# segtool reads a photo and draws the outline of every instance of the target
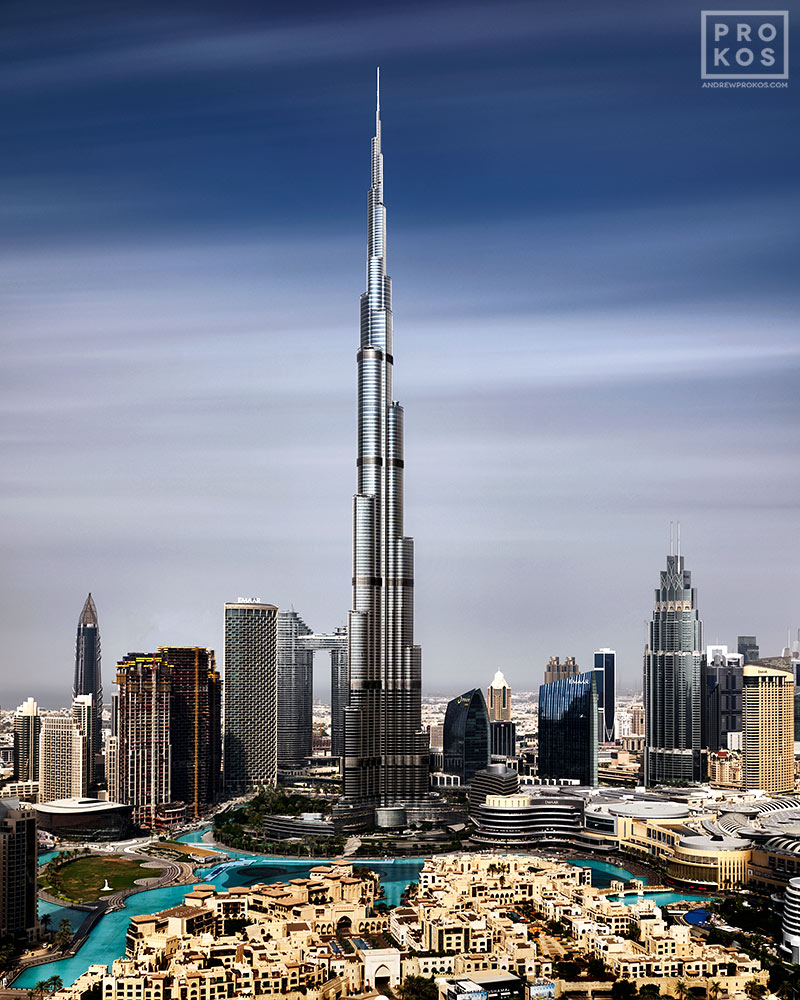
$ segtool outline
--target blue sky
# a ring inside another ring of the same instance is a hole
[[[787,626],[800,626],[798,516],[798,103],[794,81],[784,90],[707,90],[699,81],[699,4],[581,3],[227,4],[4,4],[0,85],[4,132],[0,249],[4,277],[2,394],[3,708],[30,694],[54,706],[69,697],[74,626],[88,589],[95,593],[101,624],[107,689],[119,656],[163,644],[222,645],[222,603],[248,593],[297,610],[319,631],[343,622],[350,604],[350,499],[355,483],[355,361],[358,296],[364,285],[365,213],[376,64],[381,64],[390,271],[395,289],[395,395],[406,406],[407,529],[417,540],[417,629],[429,692],[487,683],[498,668],[518,690],[537,687],[548,655],[576,655],[586,665],[594,647],[617,647],[623,680],[635,686],[670,519],[680,519],[708,642],[756,632],[766,652],[780,651]]]

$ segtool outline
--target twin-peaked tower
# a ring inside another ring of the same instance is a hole
[[[353,605],[349,615],[350,702],[345,711],[342,810],[360,814],[368,824],[375,809],[394,809],[422,801],[428,792],[428,743],[421,729],[421,650],[413,639],[413,540],[403,534],[403,408],[392,399],[393,360],[391,280],[386,273],[386,211],[384,203],[379,88],[375,136],[372,141],[371,184],[368,196],[368,236],[367,287],[360,302],[360,347],[357,354],[358,378],[358,430],[357,487],[353,511]]]

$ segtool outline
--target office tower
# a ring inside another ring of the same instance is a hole
[[[237,795],[262,787],[274,787],[277,776],[277,637],[278,607],[253,600],[225,604],[225,641],[224,778],[226,789]]]
[[[431,752],[434,750],[443,751],[444,731],[444,723],[432,724],[427,726],[427,730],[429,739],[429,748]]]
[[[117,803],[121,802],[119,782],[119,696],[117,692],[111,695],[111,721],[110,732],[105,745],[105,769],[108,801]]]
[[[514,722],[508,721],[490,721],[490,752],[492,757],[516,757],[516,726]]]
[[[445,716],[443,739],[444,772],[458,775],[463,786],[469,784],[476,772],[487,767],[490,762],[490,729],[488,712],[485,699],[480,689],[473,689],[448,702]]]
[[[353,603],[349,618],[350,703],[345,710],[345,748],[341,813],[351,813],[351,823],[383,822],[375,808],[399,809],[427,799],[429,763],[427,736],[421,729],[421,650],[413,638],[413,540],[403,534],[403,408],[393,400],[392,381],[394,354],[392,331],[391,280],[386,273],[386,217],[383,194],[380,105],[378,100],[371,161],[371,185],[368,196],[368,238],[367,289],[361,297],[358,365],[358,432],[357,487],[353,510]]]
[[[15,781],[39,781],[39,744],[41,721],[37,704],[33,698],[29,698],[16,709],[13,725],[13,757],[14,777]]]
[[[737,636],[737,652],[743,656],[745,665],[760,658],[760,653],[756,636]]]
[[[697,594],[691,583],[691,573],[685,569],[678,537],[678,552],[674,555],[671,543],[666,570],[660,573],[660,586],[655,592],[655,603],[645,660],[645,691],[646,725],[644,760],[645,782],[649,786],[663,782],[700,782],[703,778],[703,764],[701,730],[701,691],[702,627],[697,608]]]
[[[118,686],[117,718],[117,801],[133,806],[133,820],[140,826],[151,828],[155,825],[159,808],[171,802],[170,679],[169,668],[159,654],[130,653],[117,663],[116,682]]]
[[[743,668],[743,749],[745,789],[760,789],[770,794],[794,791],[794,680],[789,672],[772,668],[748,665]]]
[[[86,793],[86,772],[85,759],[87,744],[74,717],[48,716],[42,719],[40,738],[40,756],[39,803],[63,799],[84,797]]]
[[[509,722],[511,718],[511,690],[501,671],[497,671],[487,691],[487,705],[490,722]]]
[[[313,651],[308,649],[299,641],[301,637],[311,635],[312,631],[296,611],[278,611],[277,670],[277,755],[278,767],[282,769],[301,767],[312,752],[313,668]]]
[[[646,715],[645,708],[643,703],[635,703],[630,706],[631,722],[631,735],[638,735],[645,736]]]
[[[101,675],[101,647],[96,606],[90,592],[78,619],[73,690],[73,699],[85,695],[92,695],[95,719],[92,728],[92,743],[91,752],[95,758],[91,768],[93,784],[102,767],[102,727],[103,693]]]
[[[96,784],[96,770],[97,758],[94,752],[94,748],[96,744],[94,730],[97,721],[94,706],[94,699],[91,694],[75,696],[72,706],[72,717],[76,724],[83,740],[83,773],[82,784],[84,789],[82,794],[86,795]]]
[[[616,652],[608,648],[603,648],[594,652],[594,667],[598,698],[598,736],[599,742],[613,742],[615,738],[616,675]]]
[[[33,807],[14,798],[2,798],[0,802],[0,914],[0,938],[5,942],[31,940],[38,935],[39,926],[37,918],[37,832],[36,813]]]
[[[169,671],[169,728],[171,752],[170,789],[172,801],[186,803],[188,817],[196,818],[218,799],[221,781],[221,680],[216,668],[214,651],[203,647],[160,647],[157,653]]]
[[[541,685],[539,690],[538,759],[538,776],[543,779],[576,781],[580,784],[594,786],[598,784],[598,703],[596,672],[592,670]]]
[[[331,756],[341,758],[344,754],[344,711],[349,702],[349,677],[347,628],[343,626],[335,629],[333,633],[328,637],[331,663]]]
[[[728,646],[707,646],[702,665],[702,746],[712,751],[728,748],[728,733],[742,731],[743,654],[728,653]]]
[[[558,656],[549,658],[545,672],[544,683],[547,684],[570,677],[575,676],[579,673],[579,668],[574,657],[567,657],[562,665]]]

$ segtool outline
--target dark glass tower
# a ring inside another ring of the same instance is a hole
[[[596,672],[593,670],[541,685],[539,689],[538,770],[539,778],[577,781],[583,785],[598,785],[598,701]]]
[[[358,428],[357,485],[353,511],[353,603],[349,618],[350,701],[344,712],[343,811],[359,812],[366,824],[377,807],[399,808],[422,800],[428,794],[428,739],[421,729],[421,648],[413,643],[413,540],[403,533],[403,408],[392,399],[393,354],[391,280],[386,273],[386,212],[383,199],[380,104],[378,100],[371,159],[371,185],[368,195],[367,284],[360,303],[360,345],[357,355],[358,377]]]
[[[703,781],[701,700],[702,624],[699,618],[696,589],[691,586],[691,573],[684,568],[684,557],[671,553],[667,558],[667,569],[660,574],[660,586],[655,592],[655,604],[645,659],[645,696],[646,728],[644,758],[646,784]]]
[[[303,636],[311,635],[312,631],[296,611],[278,611],[277,682],[277,760],[279,769],[300,767],[312,753],[313,678],[313,650],[308,649],[301,641]]]
[[[98,764],[102,749],[102,726],[103,694],[101,674],[101,647],[96,606],[89,592],[78,621],[73,689],[73,700],[80,695],[93,695],[94,723],[92,730],[92,744],[91,751]]]
[[[603,648],[594,652],[594,669],[596,676],[598,699],[598,741],[603,742],[613,742],[615,737],[616,667],[616,652],[608,648]]]
[[[469,784],[477,771],[482,770],[490,763],[490,727],[488,711],[485,699],[480,689],[473,689],[448,702],[444,723],[443,744],[444,772],[459,775],[462,785]]]
[[[171,760],[170,781],[172,801],[185,801],[189,818],[197,818],[218,798],[221,782],[221,680],[216,668],[214,650],[198,647],[161,647],[158,651],[159,657],[168,666],[170,679],[169,732]]]

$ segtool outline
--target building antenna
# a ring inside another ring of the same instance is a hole
[[[670,541],[669,548],[669,555],[672,556],[674,555],[674,522],[670,520],[669,525],[669,537]]]
[[[376,113],[379,118],[380,115],[380,69],[379,65],[376,69]]]
[[[677,555],[680,559],[681,545],[681,534],[680,521],[677,521]]]

